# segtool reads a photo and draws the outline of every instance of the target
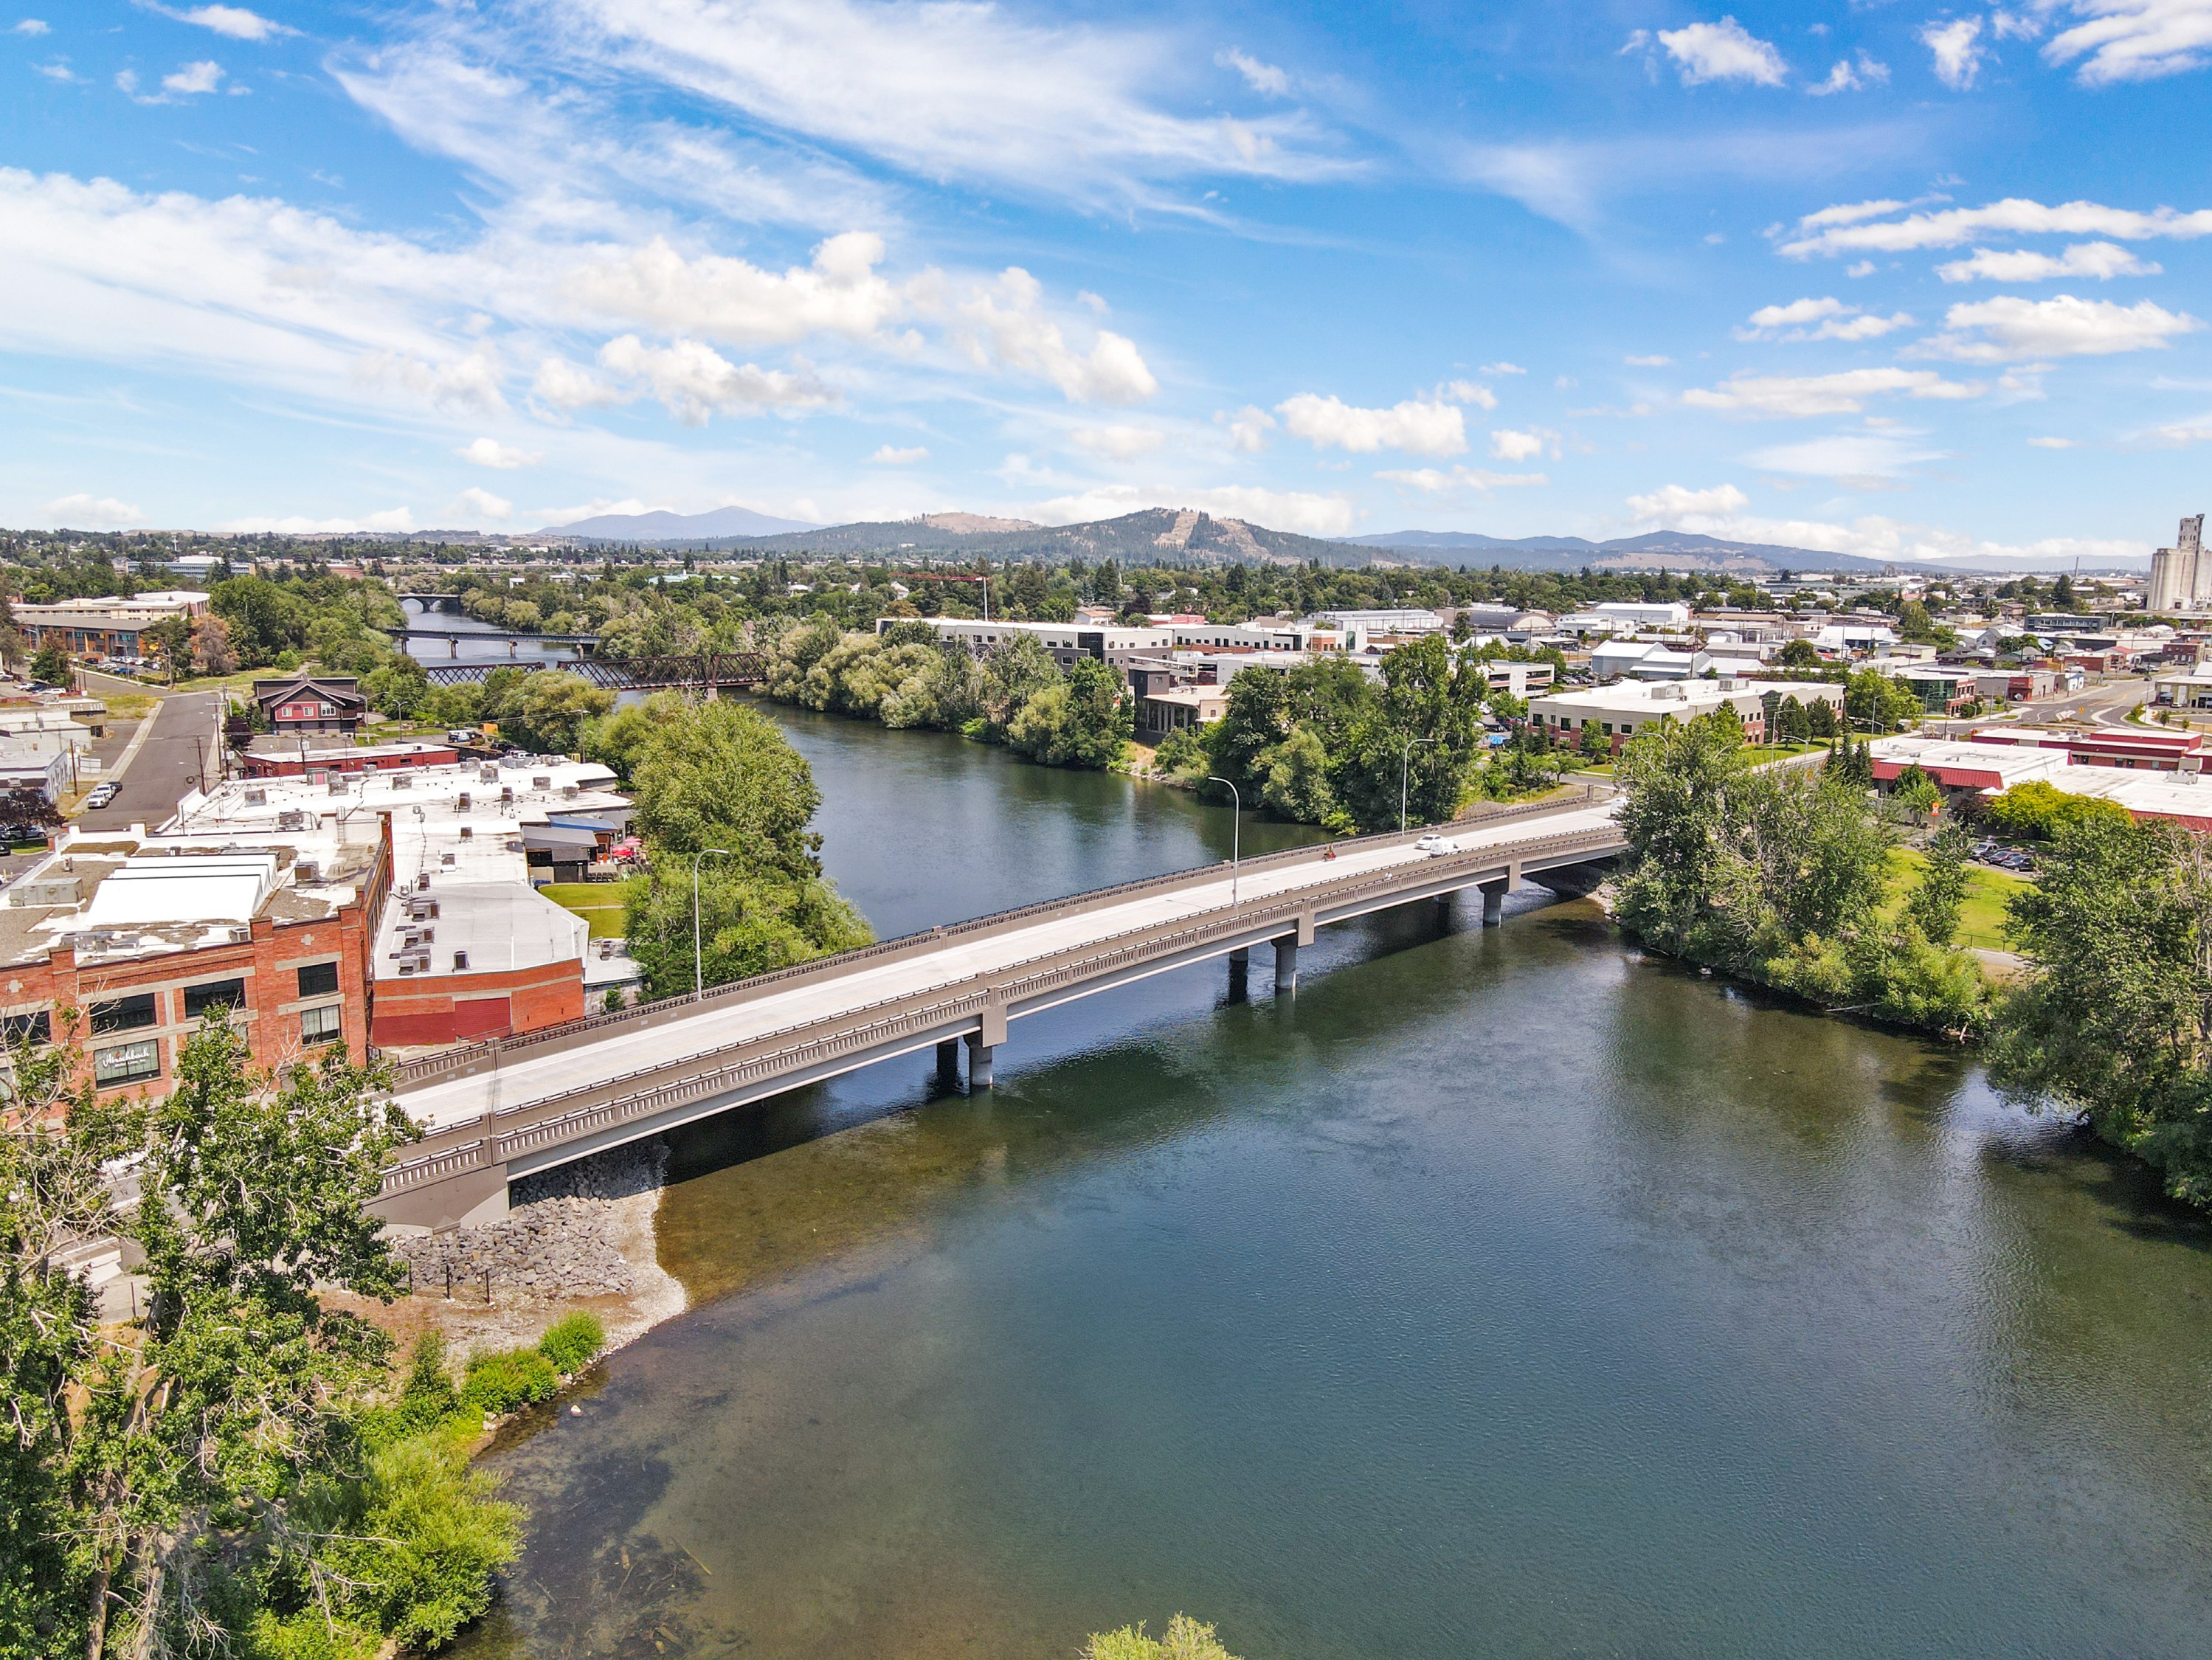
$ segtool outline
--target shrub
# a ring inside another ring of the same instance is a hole
[[[331,1546],[331,1564],[349,1584],[344,1600],[405,1649],[440,1647],[489,1607],[493,1595],[493,1573],[517,1554],[521,1514],[516,1506],[495,1500],[496,1479],[470,1468],[465,1451],[438,1436],[417,1436],[372,1455],[361,1514],[351,1536]],[[338,1645],[333,1656],[351,1652]]]
[[[459,1395],[446,1366],[446,1344],[442,1335],[434,1331],[425,1335],[416,1345],[408,1377],[398,1398],[396,1421],[402,1434],[410,1434],[437,1427],[459,1409]]]
[[[475,1355],[470,1361],[462,1399],[488,1413],[500,1415],[529,1403],[550,1398],[558,1389],[559,1379],[552,1362],[534,1348]]]
[[[1091,1635],[1084,1649],[1084,1660],[1234,1660],[1217,1638],[1215,1628],[1179,1613],[1171,1619],[1163,1638],[1156,1640],[1146,1636],[1141,1625]]]
[[[605,1346],[605,1329],[598,1316],[588,1311],[579,1310],[565,1316],[550,1327],[539,1340],[538,1351],[561,1374],[574,1375],[591,1362]]]

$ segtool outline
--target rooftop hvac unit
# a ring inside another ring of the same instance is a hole
[[[348,792],[348,786],[346,779],[343,774],[333,773],[329,775],[328,783],[328,793],[334,796],[344,796]]]
[[[502,786],[501,798],[502,805],[511,804],[514,799],[514,792],[512,786]]]
[[[543,790],[551,788],[553,780],[550,775],[536,775],[532,776],[532,784],[533,788]]]
[[[441,868],[449,868],[455,866],[457,855],[453,852],[447,851],[441,854],[440,858]]]
[[[469,792],[461,792],[458,796],[456,801],[456,812],[465,813],[471,810],[472,798]]]
[[[314,860],[296,860],[294,866],[295,882],[311,884],[319,882],[319,865]]]
[[[568,784],[562,787],[561,794],[562,799],[572,800],[577,798],[580,794],[580,787],[574,784]]]
[[[416,886],[421,889],[428,889],[431,883],[431,873],[426,869],[418,873]]]
[[[473,826],[464,824],[460,827],[459,833],[460,839],[466,841],[472,840],[473,835]]]
[[[265,806],[267,802],[267,794],[264,788],[248,788],[244,793],[244,804],[249,806]]]
[[[277,820],[277,830],[285,832],[295,832],[304,830],[308,828],[308,815],[302,810],[292,809],[280,812]]]
[[[410,895],[406,900],[406,909],[409,917],[416,920],[436,917],[440,914],[438,900],[422,896]]]
[[[252,932],[250,926],[231,927],[228,931],[229,942],[235,944],[244,944],[251,942]]]
[[[495,764],[487,763],[480,766],[478,776],[480,782],[489,783],[497,781],[499,769]]]
[[[392,787],[396,789],[411,787],[413,781],[412,771],[402,769],[394,770],[390,775]]]

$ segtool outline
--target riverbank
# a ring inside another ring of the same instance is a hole
[[[686,1308],[684,1287],[659,1265],[656,1217],[666,1177],[669,1149],[657,1137],[515,1183],[508,1215],[492,1224],[396,1239],[393,1249],[412,1270],[414,1293],[391,1304],[346,1301],[410,1347],[428,1330],[441,1334],[455,1357],[533,1344],[551,1322],[573,1310],[588,1310],[603,1322],[610,1352],[626,1345]]]

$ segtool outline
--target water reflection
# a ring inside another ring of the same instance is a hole
[[[990,1096],[944,1094],[919,1056],[705,1128],[684,1141],[661,1213],[664,1256],[699,1305],[608,1365],[582,1417],[550,1419],[498,1456],[535,1519],[508,1604],[472,1653],[1030,1657],[1072,1652],[1085,1631],[1188,1608],[1218,1621],[1248,1656],[2185,1654],[2212,1649],[2204,1416],[2212,1268],[2203,1230],[2064,1128],[2006,1109],[1960,1052],[1800,1012],[1640,956],[1577,904],[1528,914],[1486,933],[1416,906],[1322,936],[1294,999],[1229,1002],[1218,970],[1180,971],[1019,1024]],[[828,859],[848,891],[933,921],[1003,886],[1010,900],[1124,875],[1159,850],[1193,863],[1212,849],[1201,806],[1181,827],[1121,780],[1066,781],[1071,827],[1024,826],[1026,792],[1056,775],[964,747],[796,721],[830,801]],[[961,797],[974,792],[1010,803],[1004,828]],[[975,838],[967,864],[941,864],[945,836]]]

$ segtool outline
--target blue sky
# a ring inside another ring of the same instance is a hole
[[[1674,526],[1891,557],[2141,555],[2212,495],[2212,0],[2027,0],[2010,10],[1916,3],[1207,5],[884,4],[870,0],[422,0],[412,4],[35,0],[0,21],[11,91],[0,162],[0,523],[523,530],[593,511],[745,506],[823,522],[959,508],[1060,521],[1178,504],[1323,535],[1419,527],[1603,537]]]

